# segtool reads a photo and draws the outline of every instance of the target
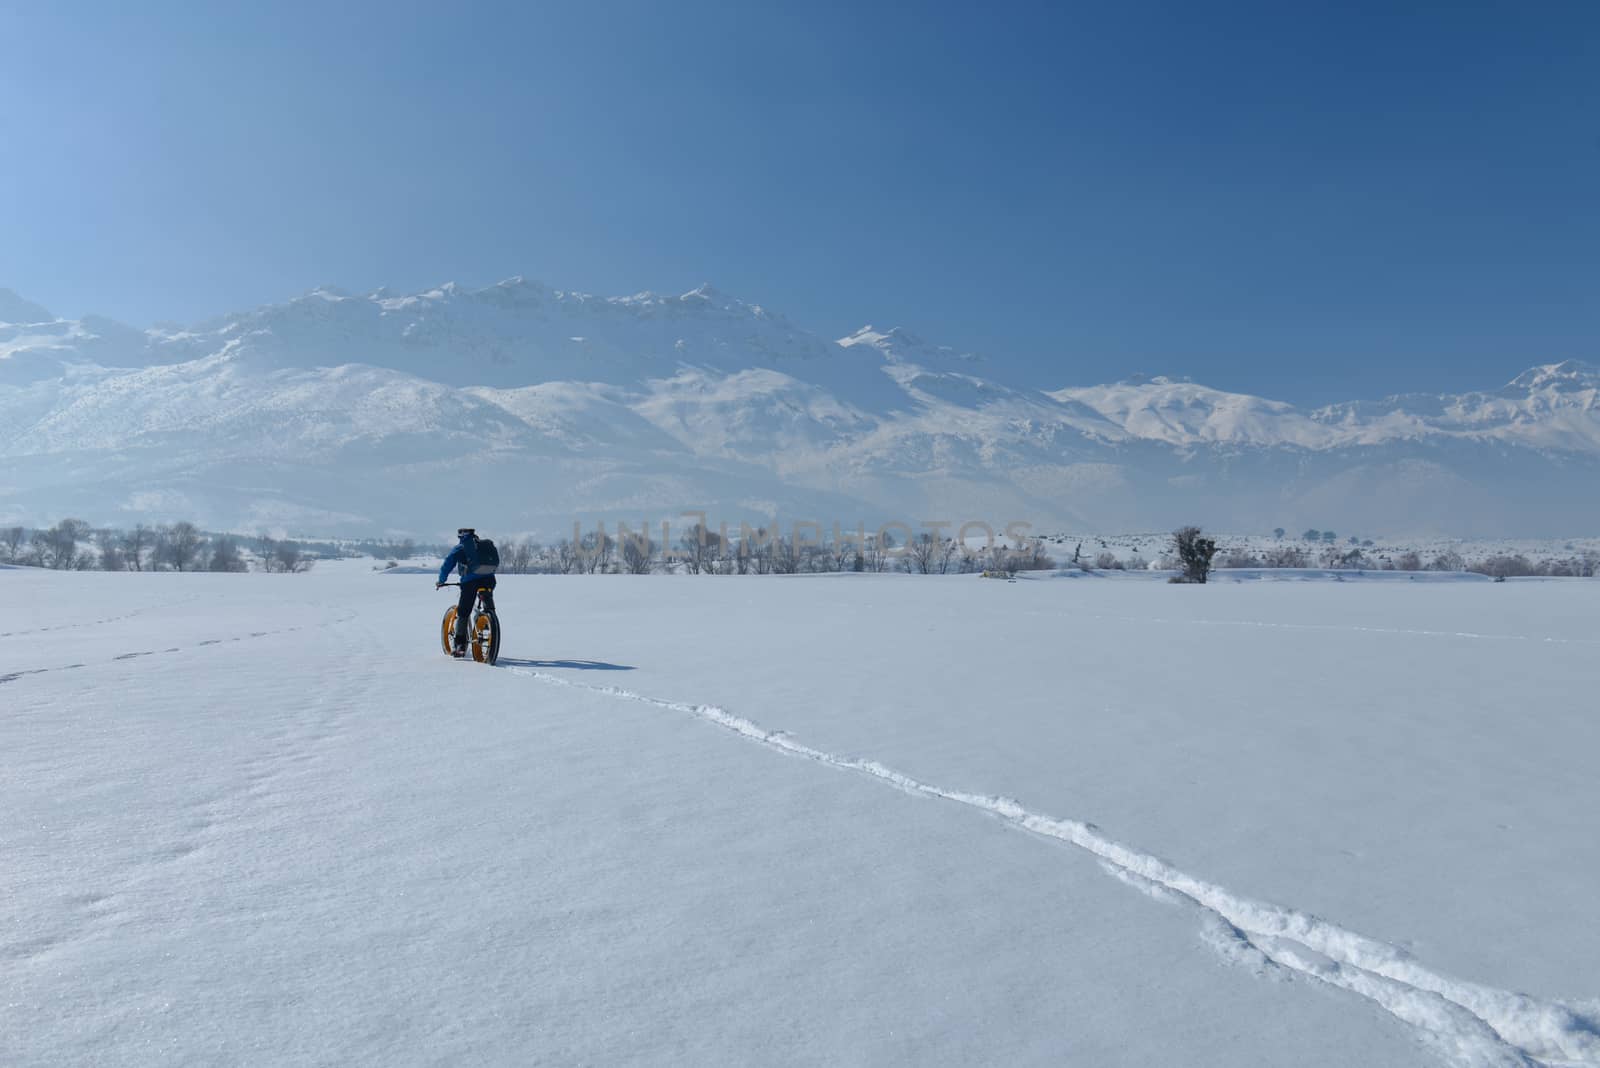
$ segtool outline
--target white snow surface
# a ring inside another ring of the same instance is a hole
[[[1597,688],[1600,584],[1589,582],[1256,582],[1181,588],[1129,575],[1073,581],[842,575],[786,578],[504,577],[497,593],[506,636],[499,667],[454,663],[438,654],[436,627],[446,601],[427,578],[326,562],[305,576],[0,572],[0,894],[0,1062],[9,1065],[671,1063],[1600,1065],[1600,864]]]

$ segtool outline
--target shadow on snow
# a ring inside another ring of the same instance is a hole
[[[635,670],[632,665],[622,665],[590,660],[529,660],[512,658],[501,656],[496,661],[497,665],[550,669],[621,671]]]

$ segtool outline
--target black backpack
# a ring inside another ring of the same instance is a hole
[[[495,574],[499,563],[499,554],[493,540],[477,538],[475,542],[474,564],[471,569],[471,575],[477,577]]]

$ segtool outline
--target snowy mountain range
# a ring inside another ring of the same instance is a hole
[[[592,297],[514,278],[479,290],[447,285],[420,293],[351,295],[328,289],[199,324],[141,330],[96,317],[65,321],[5,289],[0,297],[0,521],[45,522],[69,513],[109,524],[187,517],[212,528],[325,534],[434,533],[461,523],[554,536],[595,519],[662,522],[693,508],[736,526],[742,520],[1026,522],[1099,530],[1157,528],[1185,521],[1234,530],[1330,525],[1354,531],[1558,537],[1600,527],[1600,369],[1576,361],[1533,367],[1498,390],[1456,395],[1405,395],[1312,408],[1157,377],[1047,392],[1008,383],[1004,363],[927,343],[904,331],[867,328],[833,342],[771,311],[704,286],[677,296]]]

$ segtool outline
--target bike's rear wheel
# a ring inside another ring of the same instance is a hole
[[[492,610],[476,612],[473,619],[473,629],[471,643],[473,659],[479,662],[493,665],[497,660],[500,642],[500,628],[497,616]]]
[[[443,652],[447,655],[453,655],[454,633],[457,617],[457,607],[452,605],[445,612],[441,627],[441,640]]]

